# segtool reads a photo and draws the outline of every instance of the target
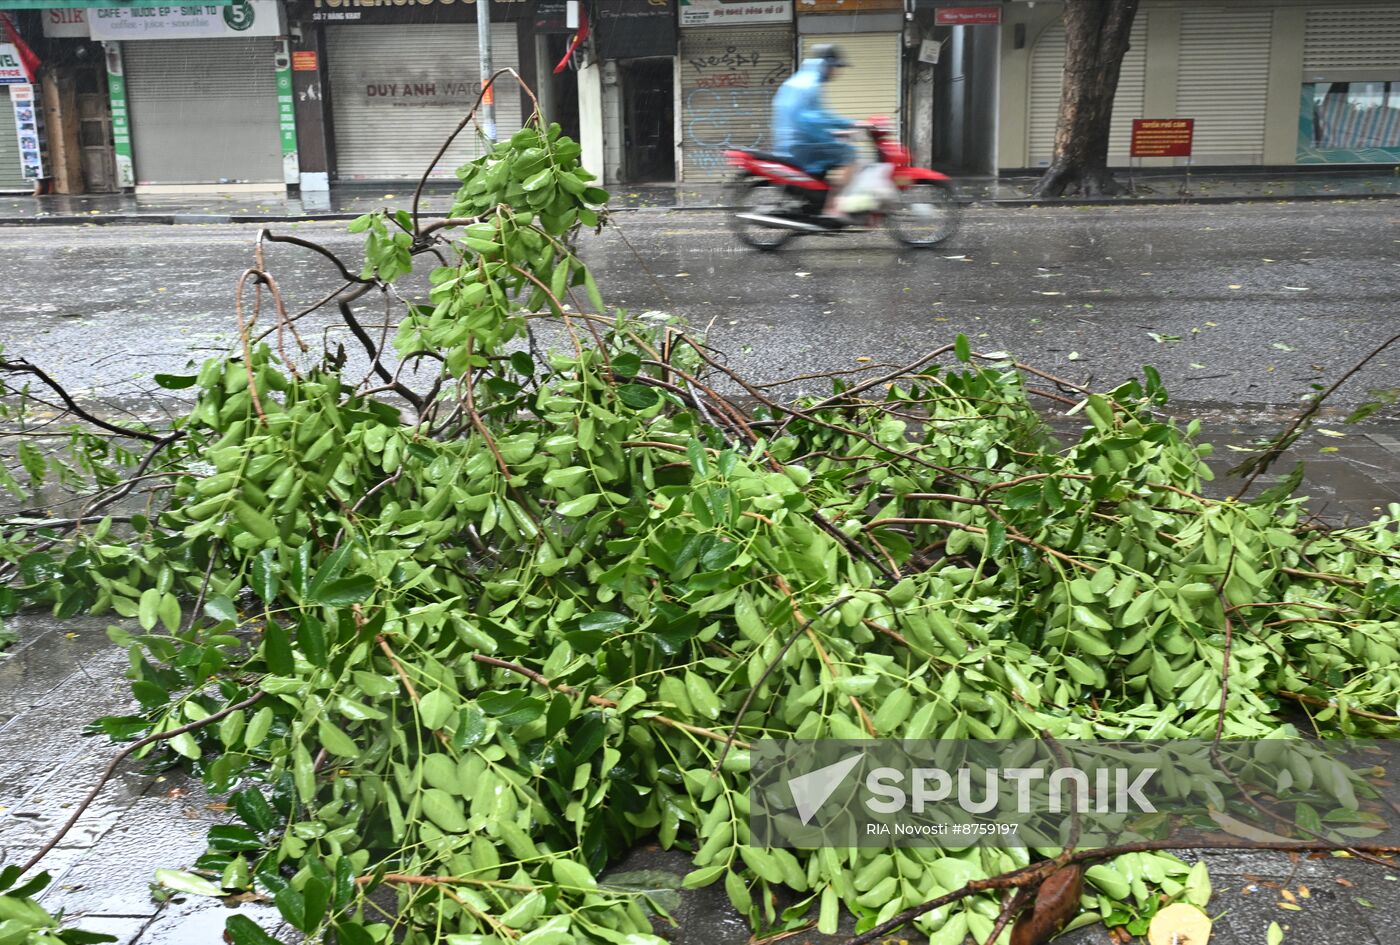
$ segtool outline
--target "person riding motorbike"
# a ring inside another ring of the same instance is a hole
[[[836,209],[837,197],[850,180],[855,158],[855,148],[841,135],[857,125],[855,121],[828,110],[823,104],[822,87],[834,70],[848,65],[835,45],[823,44],[814,47],[797,72],[784,82],[774,97],[772,108],[774,152],[791,156],[796,164],[811,175],[825,174],[830,186],[823,215],[839,219]]]

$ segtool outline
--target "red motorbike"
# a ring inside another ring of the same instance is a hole
[[[774,250],[801,233],[829,235],[882,226],[899,242],[912,247],[933,247],[955,234],[958,222],[958,204],[948,177],[938,171],[912,166],[910,152],[897,140],[888,121],[876,118],[856,126],[868,134],[878,154],[878,163],[888,167],[890,188],[868,208],[849,214],[847,221],[822,216],[830,187],[824,175],[812,175],[793,163],[792,157],[748,149],[725,150],[726,160],[739,171],[732,185],[731,204],[739,209],[731,221],[738,238],[747,245],[760,250]]]

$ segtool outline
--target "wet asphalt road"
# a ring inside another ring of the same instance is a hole
[[[909,360],[965,331],[982,350],[1004,349],[1057,373],[1107,385],[1145,363],[1155,364],[1180,400],[1238,406],[1243,414],[1278,413],[1318,378],[1331,379],[1372,346],[1399,330],[1394,287],[1400,264],[1400,203],[971,211],[961,237],[937,252],[901,253],[880,234],[800,241],[766,257],[736,247],[717,213],[619,213],[617,230],[585,241],[584,250],[608,299],[637,312],[668,309],[711,329],[711,340],[759,380],[857,366],[856,359]],[[137,394],[150,388],[149,376],[222,352],[236,341],[233,283],[252,259],[253,226],[0,228],[7,286],[0,294],[0,341],[8,355],[28,356],[87,398]],[[32,851],[88,788],[111,748],[77,736],[88,718],[129,707],[121,653],[105,639],[102,620],[55,623],[43,617],[17,622],[23,643],[0,658],[0,815],[0,848],[14,855]],[[114,933],[122,945],[185,945],[218,940],[228,909],[212,899],[155,904],[148,888],[155,867],[188,865],[203,848],[204,831],[221,816],[197,785],[130,774],[108,791],[45,865],[57,875],[43,902],[79,917],[82,927]],[[1381,945],[1395,940],[1387,918],[1400,909],[1400,885],[1364,863],[1258,854],[1216,854],[1211,857],[1219,945],[1260,945],[1270,921],[1281,921],[1291,942],[1325,945]],[[1384,435],[1310,463],[1310,485],[1330,505],[1359,514],[1400,496],[1400,438]],[[679,902],[677,945],[747,942],[750,934],[719,899],[714,887]],[[329,266],[304,251],[273,247],[266,256],[295,308],[337,286]],[[1353,401],[1369,387],[1400,384],[1398,350],[1378,359],[1342,396]],[[353,258],[359,242],[337,225],[304,225],[293,229]],[[350,341],[327,318],[304,324],[307,340]],[[1102,927],[1065,937],[1078,945],[1109,945]],[[1279,891],[1312,887],[1302,905],[1284,904]],[[244,906],[270,927],[277,923],[267,907]],[[682,869],[645,858],[627,868]]]
[[[1108,387],[1149,363],[1158,368],[1178,401],[1221,403],[1266,414],[1291,405],[1316,382],[1330,380],[1397,329],[1400,304],[1393,289],[1400,273],[1400,203],[1364,202],[1101,208],[971,209],[958,236],[936,251],[901,251],[882,233],[800,238],[778,253],[760,254],[737,245],[719,212],[619,212],[614,229],[581,244],[608,301],[636,312],[663,310],[684,315],[751,375],[761,380],[858,366],[856,359],[909,360],[965,331],[980,351],[1003,350],[1054,373]],[[150,388],[148,377],[224,351],[237,337],[232,291],[239,272],[251,263],[255,225],[18,227],[0,229],[8,285],[0,298],[0,341],[8,355],[27,356],[87,398],[137,394]],[[269,247],[267,260],[293,307],[309,303],[339,284],[326,262],[299,248]],[[1343,391],[1339,403],[1363,397],[1367,388],[1397,384],[1400,349],[1378,358]],[[360,242],[337,224],[281,224],[278,229],[323,242],[356,264]],[[307,338],[352,341],[324,317],[304,323]],[[368,322],[385,310],[377,303],[365,309]]]

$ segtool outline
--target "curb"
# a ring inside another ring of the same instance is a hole
[[[1204,205],[1258,203],[1282,204],[1366,200],[1400,200],[1400,193],[1358,193],[1354,194],[1256,195],[1209,195],[1038,199],[1034,198],[962,199],[959,203],[965,208],[1118,207]],[[0,217],[0,227],[54,226],[192,225],[338,222],[356,219],[362,213],[350,212],[310,213],[299,215],[249,214],[151,213],[133,212],[91,215],[50,215],[30,217]],[[611,207],[610,213],[704,213],[731,212],[739,208],[730,205]]]

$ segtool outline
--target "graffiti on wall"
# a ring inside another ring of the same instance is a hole
[[[791,74],[791,59],[766,48],[731,45],[722,49],[689,58],[686,64],[697,74],[684,102],[684,153],[687,167],[698,170],[711,170],[725,166],[723,151],[736,148],[763,149],[769,143],[771,103],[779,85]]]

